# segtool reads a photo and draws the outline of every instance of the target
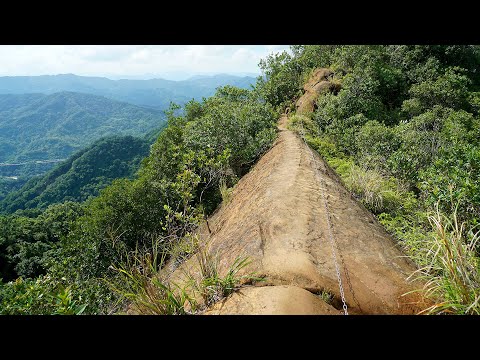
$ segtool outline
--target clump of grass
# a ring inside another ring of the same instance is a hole
[[[319,296],[324,302],[328,304],[332,304],[334,297],[333,293],[330,292],[326,290],[322,290],[319,295]]]
[[[189,233],[187,235],[177,241],[172,243],[170,247],[168,252],[172,260],[175,264],[175,266],[178,266],[192,256],[198,249],[199,244],[198,235]]]
[[[167,315],[186,314],[194,312],[196,308],[196,302],[189,294],[189,282],[182,286],[167,281],[158,276],[158,270],[162,268],[167,256],[167,252],[159,250],[159,243],[157,240],[149,251],[139,251],[137,247],[134,253],[127,256],[125,261],[120,265],[110,267],[119,273],[120,278],[116,285],[111,282],[109,284],[113,291],[129,301],[134,311],[139,314],[146,315]]]
[[[426,297],[434,300],[435,304],[422,311],[422,313],[435,314],[480,314],[480,262],[475,250],[480,237],[480,232],[465,231],[464,224],[458,222],[456,207],[450,218],[439,212],[437,203],[436,212],[429,219],[435,231],[428,247],[425,248],[427,258],[430,260],[428,264],[417,271],[414,275],[427,281],[423,289]]]
[[[230,201],[233,188],[229,188],[227,185],[226,179],[225,178],[221,178],[219,182],[219,189],[224,203],[228,203]]]
[[[349,190],[370,210],[375,214],[379,214],[383,212],[397,212],[406,206],[410,205],[413,195],[405,190],[397,180],[391,177],[386,177],[379,172],[373,169],[365,169],[355,164],[352,160],[346,159],[336,159],[336,161],[329,162],[340,176]]]
[[[195,288],[199,293],[207,307],[228,296],[245,284],[263,280],[263,278],[258,277],[252,272],[240,275],[240,271],[249,265],[251,262],[247,256],[237,256],[234,261],[228,268],[225,275],[222,277],[219,270],[220,266],[220,259],[218,255],[210,252],[208,246],[201,247],[196,256],[200,272],[200,278],[195,281]],[[193,279],[192,274],[189,278]]]
[[[321,157],[329,162],[336,159],[342,159],[346,157],[342,152],[338,150],[337,146],[331,137],[325,135],[319,136],[313,136],[306,133],[305,138],[308,145],[317,151],[321,156]]]
[[[391,197],[395,195],[394,190],[387,186],[386,182],[378,172],[371,170],[365,170],[357,166],[353,166],[346,180],[346,182],[353,192],[358,195],[364,204],[375,213],[383,212],[385,208],[384,203],[386,197]]]
[[[248,283],[264,280],[251,273],[239,274],[243,269],[251,263],[248,257],[242,256],[237,257],[232,264],[228,267],[224,276],[220,274],[220,261],[218,255],[211,253],[206,246],[198,248],[198,240],[195,236],[188,241],[192,241],[197,249],[196,258],[200,272],[200,276],[195,278],[190,269],[180,284],[159,275],[159,270],[163,268],[172,250],[167,251],[161,248],[161,241],[154,242],[149,250],[141,251],[137,249],[132,253],[118,266],[111,266],[119,275],[115,282],[108,282],[112,290],[128,301],[132,310],[136,313],[144,315],[164,315],[195,314],[201,309],[197,300],[197,293],[203,300],[204,306],[210,306],[216,302],[228,296],[236,290]]]

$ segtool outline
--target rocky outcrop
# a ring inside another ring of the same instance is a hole
[[[241,289],[225,300],[217,303],[204,314],[213,315],[224,314],[265,315],[300,315],[321,314],[338,315],[338,310],[322,301],[319,297],[301,288],[294,286],[282,285],[284,286],[275,286],[249,287]]]
[[[331,81],[333,77],[334,73],[331,69],[320,68],[322,69],[316,69],[312,74],[310,79],[304,86],[304,93],[302,97],[296,102],[296,112],[298,113],[307,114],[313,111],[315,107],[315,101],[320,94],[326,92],[334,91],[338,91],[339,85]]]

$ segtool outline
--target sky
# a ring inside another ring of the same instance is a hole
[[[250,74],[261,74],[258,65],[260,59],[273,52],[280,52],[289,48],[287,45],[0,45],[0,76],[23,76],[69,74],[107,77],[112,79],[125,78],[147,79],[157,77],[174,80],[182,80],[194,75],[221,73],[237,74],[241,75]]]

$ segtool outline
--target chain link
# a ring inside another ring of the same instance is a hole
[[[329,236],[335,268],[337,278],[340,292],[341,298],[343,304],[342,308],[344,313],[344,315],[348,315],[348,307],[346,303],[342,280],[341,277],[340,268],[338,263],[337,256],[336,245],[333,233],[332,228],[330,213],[328,209],[327,201],[325,193],[326,187],[324,180],[317,166],[318,164],[313,152],[310,148],[305,139],[305,133],[302,121],[300,122],[301,126],[301,135],[302,139],[306,146],[309,150],[314,164],[320,179],[322,192],[321,190],[325,210],[329,234]]]
[[[325,189],[326,189],[324,181],[322,177],[320,177],[321,181],[322,191],[322,196],[324,203],[329,232],[329,236],[335,267],[341,297],[343,304],[344,315],[348,315],[348,309],[345,298],[343,286],[341,278],[341,275],[339,266],[336,253],[336,246],[335,241],[333,235],[331,222],[330,218],[330,214],[328,209],[327,202],[325,194]]]

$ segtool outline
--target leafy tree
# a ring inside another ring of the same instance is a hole
[[[261,60],[259,66],[263,73],[263,77],[258,78],[257,83],[264,99],[275,107],[279,107],[286,102],[290,102],[295,98],[301,95],[300,90],[302,85],[300,82],[300,76],[302,72],[302,68],[294,61],[292,61],[292,56],[285,51],[279,54],[272,54]]]
[[[428,80],[417,84],[413,84],[409,91],[411,98],[405,101],[402,106],[402,110],[409,114],[414,116],[420,114],[436,105],[448,107],[455,109],[463,109],[468,108],[468,85],[472,82],[469,78],[463,74],[466,70],[456,67],[447,69],[444,75],[440,76],[435,80]]]
[[[379,121],[371,120],[364,124],[357,133],[355,140],[358,150],[355,155],[357,163],[361,164],[366,168],[374,168],[381,169],[381,172],[390,173],[387,161],[393,152],[394,153],[401,147],[401,141],[394,129],[378,122]]]

